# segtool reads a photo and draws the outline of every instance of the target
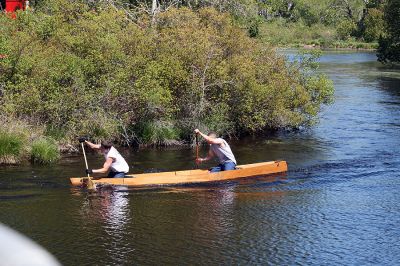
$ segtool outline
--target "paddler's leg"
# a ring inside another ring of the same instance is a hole
[[[234,170],[235,170],[236,166],[236,164],[232,162],[224,162],[226,163],[222,164],[221,171]]]
[[[213,172],[220,172],[222,169],[223,165],[221,164],[215,167],[213,167],[208,171]]]
[[[125,173],[123,172],[118,172],[110,171],[108,175],[108,178],[123,178],[125,177]]]
[[[125,177],[125,173],[123,172],[117,172],[117,174],[113,177],[116,178],[124,178]]]

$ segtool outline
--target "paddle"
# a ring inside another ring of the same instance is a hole
[[[91,190],[95,189],[95,186],[88,172],[87,177],[87,187],[90,191]],[[86,168],[86,169],[90,169],[88,167],[87,159],[84,146],[84,142],[81,142],[81,145],[84,157]]]
[[[199,156],[199,146],[198,135],[197,132],[195,136],[196,144],[196,163],[198,169],[199,167],[199,160],[198,162]]]

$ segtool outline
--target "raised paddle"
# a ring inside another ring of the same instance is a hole
[[[199,160],[198,162],[199,156],[199,144],[198,135],[197,132],[195,136],[196,146],[196,165],[198,169],[199,167]]]
[[[80,141],[83,153],[86,167],[87,171],[89,169],[88,166],[87,158],[86,155],[84,145],[84,141],[87,139],[83,138],[80,138],[79,141]],[[89,173],[87,173],[87,187],[90,191],[91,190],[95,189],[95,186],[91,178]]]
[[[199,157],[199,147],[198,134],[196,134],[196,159],[200,158]]]

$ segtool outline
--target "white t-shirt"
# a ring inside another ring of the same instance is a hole
[[[220,138],[217,139],[222,141],[224,145],[222,146],[219,144],[210,144],[210,147],[213,152],[218,158],[220,163],[223,164],[227,162],[232,162],[236,164],[237,164],[235,157],[229,145],[224,139]]]
[[[129,171],[129,166],[125,160],[117,150],[113,147],[112,146],[106,155],[105,153],[105,159],[112,158],[113,158],[113,162],[111,165],[111,171],[117,172],[121,172],[128,173]]]

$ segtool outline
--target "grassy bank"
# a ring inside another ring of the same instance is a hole
[[[46,138],[41,138],[32,142],[31,149],[31,159],[33,163],[44,164],[52,163],[58,160],[60,156],[59,149],[56,142],[52,139]]]
[[[378,46],[378,42],[366,42],[349,36],[341,37],[336,28],[331,26],[327,26],[322,24],[315,24],[308,26],[300,22],[294,23],[285,21],[285,19],[262,23],[260,26],[260,30],[259,37],[261,41],[280,47],[301,48],[321,48],[344,49],[358,49],[375,50]]]
[[[29,161],[36,164],[48,164],[56,162],[59,159],[60,155],[59,147],[57,142],[50,137],[44,138],[44,130],[39,126],[32,126],[20,120],[1,118],[0,122],[3,126],[0,132],[0,164],[17,164]]]
[[[0,131],[0,164],[14,164],[20,162],[24,152],[23,149],[24,149],[24,145],[25,139],[20,134],[13,132],[7,132],[7,131],[3,129],[1,130]]]

